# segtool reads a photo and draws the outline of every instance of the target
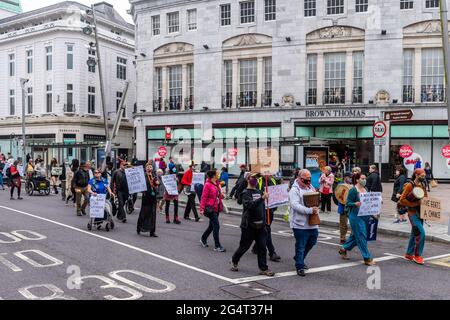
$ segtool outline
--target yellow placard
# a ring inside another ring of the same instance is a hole
[[[426,197],[421,200],[421,208],[420,206],[421,219],[427,220],[430,221],[437,221],[437,222],[441,221],[442,217],[441,201],[439,199],[431,197]]]

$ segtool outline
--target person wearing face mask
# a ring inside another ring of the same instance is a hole
[[[258,266],[260,270],[260,275],[273,276],[276,274],[269,270],[267,263],[267,251],[266,247],[267,241],[267,230],[265,227],[266,214],[265,205],[265,200],[268,199],[268,193],[263,193],[257,189],[258,179],[258,173],[254,173],[247,175],[247,187],[245,191],[243,191],[241,197],[243,205],[243,211],[240,228],[241,228],[241,237],[239,247],[233,255],[231,263],[231,271],[236,272],[238,271],[238,264],[243,255],[248,251],[254,240],[256,242]]]
[[[290,212],[289,217],[290,226],[293,230],[295,239],[295,257],[294,257],[297,274],[302,277],[305,277],[305,272],[308,268],[305,263],[305,259],[308,254],[316,244],[319,232],[318,233],[319,225],[309,225],[309,215],[319,215],[319,207],[308,208],[304,204],[303,194],[308,193],[315,192],[315,188],[311,184],[311,175],[310,170],[304,169],[299,171],[298,178],[294,183],[289,193]]]
[[[405,259],[412,261],[420,265],[425,264],[422,256],[425,243],[425,231],[423,227],[423,219],[420,218],[420,210],[421,200],[412,201],[408,200],[408,196],[413,190],[416,187],[423,189],[425,198],[427,197],[427,193],[425,185],[426,173],[424,169],[416,169],[414,172],[410,182],[404,184],[402,193],[399,202],[403,206],[407,207],[409,219],[412,227],[409,244],[405,255]]]
[[[407,222],[405,218],[406,211],[405,207],[401,205],[398,203],[400,198],[403,191],[403,187],[407,180],[403,168],[399,169],[397,169],[395,173],[395,177],[396,179],[393,186],[393,192],[391,198],[393,202],[397,203],[397,209],[396,207],[398,217],[396,221],[394,221],[394,223],[398,223]]]
[[[334,178],[331,167],[330,166],[326,166],[324,170],[324,172],[321,176],[319,180],[320,185],[321,201],[321,211],[324,212],[326,208],[327,212],[327,213],[331,212],[331,199],[333,190]]]
[[[360,198],[360,194],[368,192],[365,188],[366,184],[366,176],[357,172],[353,177],[353,181],[355,185],[349,192],[347,198],[346,205],[349,211],[349,219],[352,233],[339,251],[339,253],[344,260],[348,260],[347,252],[352,250],[357,245],[363,257],[365,265],[370,266],[375,265],[371,254],[368,249],[367,238],[367,219],[364,217],[358,216],[361,204]]]

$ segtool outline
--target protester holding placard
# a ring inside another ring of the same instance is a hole
[[[8,178],[10,179],[10,199],[14,201],[13,193],[14,195],[14,189],[17,188],[18,200],[22,200],[24,199],[20,196],[21,192],[21,178],[19,172],[17,168],[19,163],[19,161],[15,160],[11,166],[9,168],[10,174]]]
[[[156,218],[157,196],[158,189],[159,183],[158,179],[153,174],[153,166],[148,164],[147,164],[145,168],[146,172],[145,174],[147,187],[147,191],[142,192],[142,200],[141,209],[138,220],[137,225],[137,234],[140,234],[142,232],[150,232],[150,237],[158,237],[155,232],[156,228]]]
[[[348,208],[350,225],[352,230],[352,233],[339,251],[339,253],[344,260],[348,260],[347,252],[352,250],[356,246],[358,246],[364,260],[364,265],[371,266],[375,264],[371,254],[368,249],[367,238],[367,228],[368,221],[366,216],[360,216],[360,210],[361,204],[360,195],[367,193],[366,187],[366,176],[359,173],[355,173],[352,178],[355,185],[348,193],[346,204]]]
[[[168,167],[166,170],[167,174],[161,178],[165,181],[169,180],[169,176],[171,181],[163,183],[164,193],[163,198],[165,202],[165,209],[166,223],[170,225],[170,214],[169,216],[170,202],[172,201],[174,205],[174,213],[173,224],[180,224],[178,213],[178,197],[177,184],[178,180],[175,174],[170,174],[170,170]],[[170,190],[168,189],[170,185]],[[169,186],[165,184],[169,184]]]
[[[415,169],[412,177],[411,182],[405,183],[402,194],[399,201],[400,204],[407,207],[409,220],[411,224],[412,229],[408,246],[407,251],[404,257],[408,260],[412,261],[423,266],[424,262],[422,255],[425,243],[425,230],[423,227],[423,221],[420,217],[420,210],[421,200],[414,196],[414,188],[419,188],[423,190],[424,197],[427,197],[427,194],[425,184],[426,175],[425,170],[418,168],[420,169]]]
[[[195,199],[196,193],[192,191],[191,190],[191,186],[193,177],[193,173],[195,166],[194,162],[192,160],[191,164],[184,174],[181,182],[183,186],[185,194],[187,195],[187,202],[184,214],[184,219],[187,220],[191,220],[190,215],[191,210],[193,211],[195,218],[196,223],[197,222],[201,220],[200,219],[196,208]]]
[[[94,178],[89,180],[88,189],[87,189],[90,195],[97,196],[95,195],[100,194],[104,195],[109,194],[113,199],[114,195],[111,190],[107,180],[102,177],[102,173],[101,169],[96,169],[98,170],[94,170]],[[94,222],[97,222],[106,219],[106,214],[105,212],[104,218],[96,218]]]

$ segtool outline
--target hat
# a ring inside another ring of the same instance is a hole
[[[418,168],[414,170],[414,175],[417,176],[422,175],[420,174],[425,174],[425,170],[420,168]]]

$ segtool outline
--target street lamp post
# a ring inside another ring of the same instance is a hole
[[[440,15],[442,35],[443,46],[444,56],[445,76],[446,88],[446,95],[448,115],[447,114],[448,120],[448,124],[449,136],[450,134],[450,78],[449,80],[450,74],[450,63],[449,59],[450,49],[449,39],[448,22],[448,15],[447,4],[446,0],[440,0]]]
[[[29,79],[21,78],[20,83],[22,91],[22,146],[23,154],[22,161],[24,164],[26,157],[26,143],[25,124],[25,104],[27,93],[25,88],[25,84],[28,83]]]

